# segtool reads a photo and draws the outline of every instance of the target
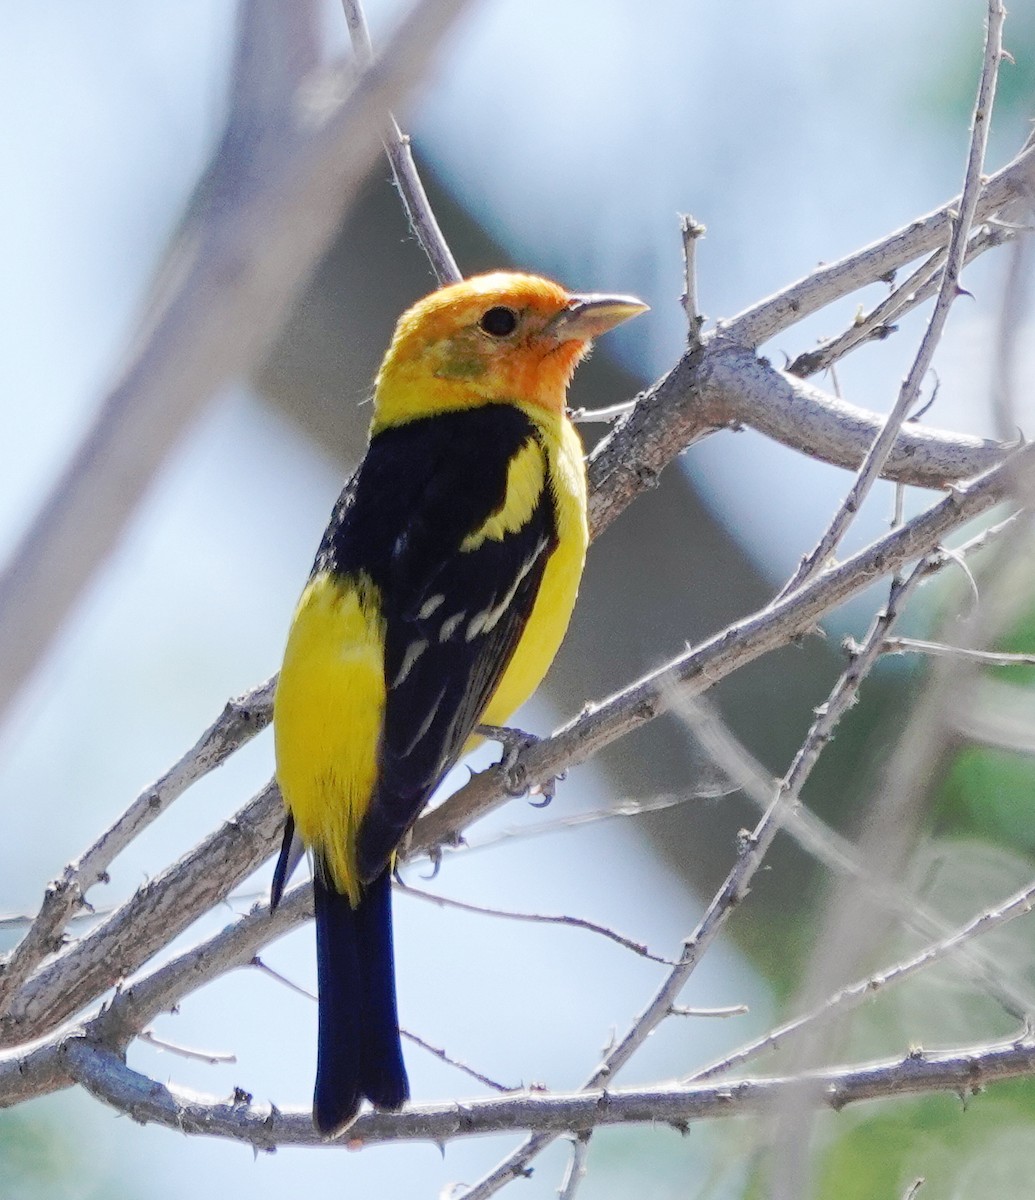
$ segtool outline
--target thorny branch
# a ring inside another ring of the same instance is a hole
[[[141,1123],[154,1122],[182,1133],[236,1139],[264,1151],[283,1146],[352,1147],[423,1140],[440,1145],[459,1137],[530,1129],[548,1136],[615,1125],[666,1124],[682,1134],[690,1123],[708,1119],[765,1113],[785,1090],[800,1086],[802,1079],[776,1077],[728,1081],[711,1085],[597,1090],[567,1094],[527,1092],[492,1098],[412,1105],[397,1113],[363,1112],[349,1129],[347,1139],[324,1140],[315,1132],[308,1109],[280,1109],[242,1096],[229,1101],[161,1084],[131,1069],[115,1051],[84,1036],[72,1036],[58,1048],[47,1042],[17,1060],[0,1060],[0,1088],[12,1074],[34,1079],[59,1076],[67,1082],[78,1082],[99,1099]],[[1035,1073],[1035,1043],[1028,1037],[1000,1046],[974,1046],[932,1055],[916,1048],[900,1059],[809,1074],[815,1104],[836,1111],[859,1101],[940,1091],[966,1096],[993,1082]]]
[[[762,1036],[715,1062],[694,1071],[684,1082],[700,1083],[738,1068],[767,1051],[775,1050],[806,1027],[818,1025],[862,1004],[878,992],[910,978],[918,972],[963,950],[971,940],[999,928],[1018,917],[1029,914],[1035,905],[1035,884],[1030,884],[1006,900],[986,910],[964,926],[905,960],[837,991],[814,1009],[775,1027]]]
[[[409,138],[401,131],[393,115],[389,112],[383,137],[386,151],[409,225],[433,268],[440,285],[458,282],[462,277],[454,257],[440,229],[414,162]],[[362,5],[356,0],[343,0],[343,8],[357,62],[361,69],[368,70],[374,59],[371,41]]]
[[[884,637],[897,619],[905,603],[932,565],[925,557],[913,570],[908,580],[894,588],[886,609],[874,619],[863,650],[851,661],[838,680],[827,702],[817,709],[817,716],[790,768],[754,830],[742,836],[734,865],[692,933],[684,941],[680,958],[626,1032],[615,1042],[584,1086],[587,1091],[607,1086],[658,1026],[671,1013],[677,998],[736,906],[741,903],[789,811],[798,805],[800,792],[839,720],[853,703],[861,683],[880,655]],[[467,1194],[466,1200],[479,1200],[494,1193],[552,1140],[549,1134],[534,1133]]]
[[[828,529],[812,552],[806,556],[785,590],[791,591],[803,581],[814,576],[838,547],[848,527],[880,475],[904,422],[912,410],[941,338],[950,309],[960,293],[959,281],[978,201],[993,100],[1002,52],[1002,28],[1005,12],[1001,3],[990,2],[984,61],[972,123],[972,130],[964,183],[958,210],[954,215],[936,302],[913,363],[900,389],[896,402],[866,455],[853,485]]]

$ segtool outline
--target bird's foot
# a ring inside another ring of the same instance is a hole
[[[542,796],[541,800],[529,800],[533,807],[546,807],[554,798],[557,782],[564,777],[563,773],[538,784],[530,785],[520,758],[523,752],[541,740],[538,736],[516,728],[500,726],[480,725],[475,731],[488,739],[499,742],[504,752],[498,765],[505,779],[507,793],[515,797],[527,794]]]

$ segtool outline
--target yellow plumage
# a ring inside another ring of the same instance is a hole
[[[377,757],[386,693],[384,673],[384,625],[377,592],[368,579],[338,580],[326,574],[316,576],[304,591],[294,614],[276,694],[276,745],[278,780],[285,796],[290,796],[297,833],[305,844],[320,853],[337,888],[347,894],[354,905],[360,901],[360,889],[354,859],[358,828],[371,799],[377,775]]]
[[[555,418],[527,404],[523,409],[543,432],[549,459],[558,526],[558,545],[547,563],[537,597],[523,635],[502,678],[481,717],[481,723],[500,726],[536,691],[552,662],[568,628],[578,592],[588,544],[586,509],[586,482],[581,441],[567,417],[558,413]],[[526,510],[524,491],[519,482],[508,488],[508,498],[519,513]]]

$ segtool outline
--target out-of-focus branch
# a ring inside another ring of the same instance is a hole
[[[951,926],[931,909],[913,891],[884,876],[878,876],[861,859],[851,842],[802,804],[788,811],[783,829],[803,849],[831,871],[855,880],[864,890],[868,901],[896,918],[905,927],[926,938],[950,938]],[[677,706],[676,713],[686,721],[699,745],[756,806],[764,810],[779,782],[750,755],[704,698]],[[996,1000],[1009,1014],[1021,1020],[1035,1009],[1035,991],[1004,974],[995,960],[973,945],[963,944],[958,965],[985,993]],[[884,639],[885,654],[889,643],[904,639]]]
[[[740,1067],[767,1051],[776,1049],[802,1029],[816,1025],[858,1007],[876,994],[963,950],[971,940],[1001,927],[1018,917],[1030,913],[1035,904],[1035,884],[1030,884],[1002,903],[987,909],[967,924],[902,962],[843,988],[812,1010],[777,1026],[762,1036],[719,1060],[693,1072],[685,1081],[699,1083]]]
[[[447,28],[470,0],[419,0],[379,59],[358,80],[345,100],[319,120],[286,128],[274,146],[263,147],[258,183],[249,138],[240,139],[232,118],[221,155],[196,212],[172,253],[164,288],[94,424],[0,577],[0,715],[48,646],[79,593],[116,542],[159,465],[210,395],[232,378],[243,375],[263,352],[297,291],[332,238],[376,156],[385,111],[405,94],[424,70]]]

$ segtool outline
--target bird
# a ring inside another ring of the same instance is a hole
[[[501,271],[475,276],[432,292],[402,314],[375,380],[368,448],[333,510],[291,622],[274,701],[276,776],[288,814],[271,894],[272,908],[305,850],[313,863],[319,1009],[313,1124],[325,1138],[339,1134],[353,1121],[365,1097],[379,1110],[396,1111],[410,1098],[397,1012],[391,914],[391,885],[396,849],[443,778],[476,739],[477,726],[502,726],[539,685],[561,644],[573,611],[588,544],[586,476],[581,441],[565,409],[568,383],[593,338],[648,308],[632,296],[576,293],[535,275]]]

